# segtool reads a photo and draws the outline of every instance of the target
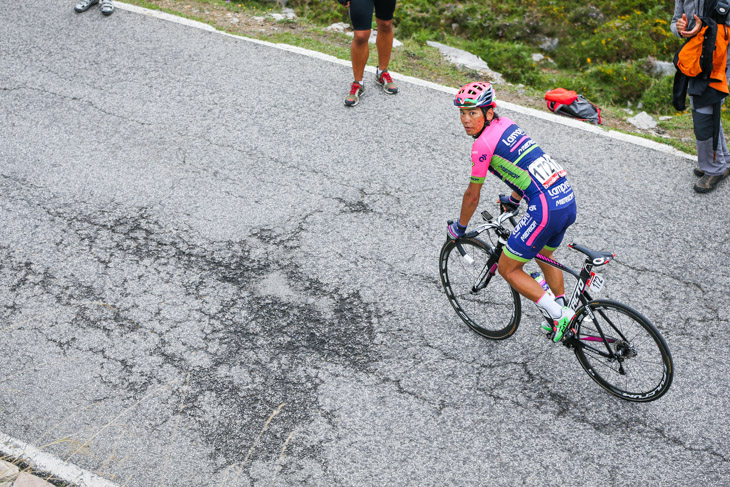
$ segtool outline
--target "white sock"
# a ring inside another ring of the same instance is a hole
[[[562,311],[562,307],[556,302],[554,298],[550,296],[546,291],[541,298],[537,302],[537,306],[546,311],[549,315],[555,319],[561,318]]]
[[[364,81],[360,80],[361,81],[355,80],[355,82],[361,84],[359,85],[363,86],[363,82]]]
[[[379,66],[377,67],[376,68],[376,77],[378,77],[379,78],[381,74],[384,70],[380,70]]]

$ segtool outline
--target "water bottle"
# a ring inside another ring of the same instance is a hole
[[[549,296],[554,298],[554,296],[548,285],[542,275],[538,272],[534,272],[529,275],[539,284],[540,284],[544,291],[548,293]]]

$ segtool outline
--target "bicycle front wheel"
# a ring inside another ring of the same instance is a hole
[[[646,402],[656,400],[667,392],[673,380],[673,363],[667,344],[657,329],[641,314],[629,307],[611,300],[594,300],[579,309],[573,322],[576,333],[575,355],[588,375],[608,392],[625,400],[637,402]]]
[[[440,278],[448,299],[460,318],[473,330],[486,338],[498,340],[507,338],[516,332],[520,320],[521,308],[519,295],[498,273],[490,277],[486,286],[482,287],[486,279],[488,261],[493,252],[493,248],[477,238],[460,238],[459,243],[466,254],[462,256],[453,240],[449,240],[443,245],[440,256]]]

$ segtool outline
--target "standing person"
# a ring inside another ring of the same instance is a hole
[[[690,96],[690,100],[699,167],[694,169],[694,174],[700,178],[693,187],[697,193],[706,193],[715,189],[720,182],[730,174],[730,155],[721,125],[719,127],[719,135],[715,135],[720,110],[728,90],[726,83],[723,92],[712,86],[709,79],[689,78],[688,92]],[[704,25],[700,17],[712,17],[718,0],[675,0],[675,8],[670,28],[675,35],[681,38],[689,39],[698,34]],[[726,17],[719,24],[730,25],[730,20]],[[730,61],[726,68],[726,77],[730,72]],[[718,25],[718,37],[723,26]]]
[[[349,7],[349,11],[354,33],[351,49],[351,58],[354,80],[350,88],[350,92],[344,100],[345,106],[351,107],[357,105],[364,90],[363,77],[365,68],[369,55],[369,41],[371,30],[373,11],[375,11],[377,30],[376,44],[378,53],[378,64],[376,74],[376,83],[382,86],[384,91],[389,94],[395,94],[399,91],[388,71],[388,66],[391,56],[393,40],[393,15],[395,8],[396,0],[337,0],[345,7]]]
[[[553,334],[553,342],[560,342],[575,313],[566,306],[563,276],[560,270],[537,261],[555,298],[545,291],[540,284],[523,270],[524,264],[540,254],[551,259],[554,251],[562,242],[566,229],[576,220],[576,205],[573,191],[566,177],[566,171],[548,155],[519,127],[511,119],[497,116],[494,90],[490,83],[472,82],[459,89],[453,104],[460,108],[461,122],[467,134],[476,139],[471,150],[472,163],[471,178],[463,197],[459,219],[447,228],[447,237],[456,239],[464,235],[469,221],[478,206],[482,187],[487,171],[503,180],[512,191],[512,195],[499,197],[502,210],[511,211],[518,207],[523,198],[527,201],[528,210],[510,236],[498,263],[499,274],[520,294],[533,301],[552,318],[552,323],[543,322],[542,326],[545,331]]]
[[[74,10],[78,13],[82,13],[89,9],[90,7],[99,3],[99,0],[79,0],[79,2],[75,5]],[[112,14],[114,10],[113,0],[101,0],[100,8],[102,13],[107,16]]]

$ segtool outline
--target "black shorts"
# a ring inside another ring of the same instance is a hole
[[[374,8],[376,18],[380,20],[387,21],[392,20],[396,4],[396,0],[351,0],[349,9],[351,21],[353,26],[353,30],[371,30],[373,10]]]

